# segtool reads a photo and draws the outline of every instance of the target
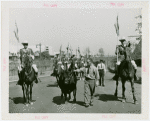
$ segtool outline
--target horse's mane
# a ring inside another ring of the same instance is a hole
[[[33,60],[32,59],[29,55],[25,55],[24,57],[25,69],[25,70],[28,74],[28,72],[32,67]]]

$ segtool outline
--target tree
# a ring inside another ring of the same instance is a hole
[[[42,52],[41,53],[41,58],[44,59],[50,59],[50,56],[48,51],[44,51]]]
[[[103,48],[100,48],[99,50],[99,54],[102,58],[104,56],[104,52]]]
[[[85,54],[87,58],[89,57],[90,53],[90,48],[88,46],[85,50]]]
[[[139,35],[140,33],[140,38],[138,39],[140,39],[142,35],[142,22],[141,20],[141,22],[137,23],[137,27],[135,31],[138,31]],[[142,20],[142,16],[143,15],[140,15],[135,17],[137,19],[141,19]]]

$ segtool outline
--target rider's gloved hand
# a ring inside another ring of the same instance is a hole
[[[30,58],[31,56],[34,61],[34,56],[30,54]]]

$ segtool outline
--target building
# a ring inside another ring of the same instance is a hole
[[[12,61],[17,61],[19,57],[19,54],[15,53],[13,53],[9,52],[9,60]]]

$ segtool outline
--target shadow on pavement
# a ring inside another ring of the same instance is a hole
[[[85,103],[81,101],[72,102],[74,101],[69,101],[69,103],[81,105],[79,106],[86,106],[84,105]]]
[[[23,97],[15,97],[13,98],[9,97],[10,101],[11,100],[16,104],[24,104],[24,100]],[[32,102],[35,102],[37,100],[32,100]]]
[[[56,83],[54,84],[48,84],[47,87],[58,87],[58,84]]]
[[[53,98],[53,102],[58,105],[65,104],[65,100],[60,98],[62,97],[61,96],[57,96]]]
[[[97,99],[105,102],[110,101],[121,101],[118,99],[119,98],[115,96],[110,94],[95,94],[94,97],[100,97]]]
[[[16,104],[24,104],[24,100],[23,97],[17,97],[13,98],[9,97],[10,101],[11,100]]]

